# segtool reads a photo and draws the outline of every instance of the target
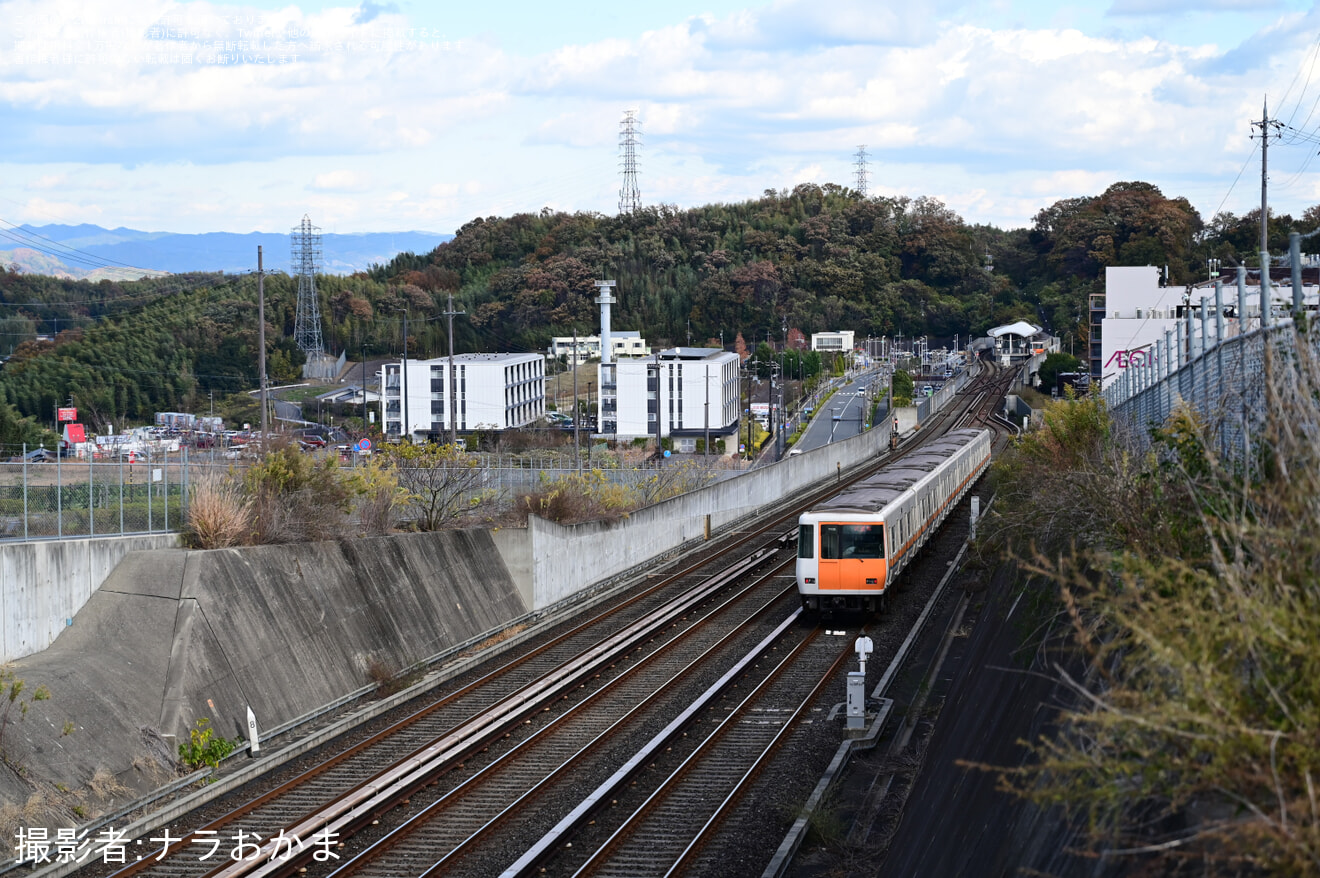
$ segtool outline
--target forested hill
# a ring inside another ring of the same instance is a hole
[[[652,344],[693,342],[780,339],[789,330],[852,329],[860,335],[966,336],[1022,317],[1084,342],[1087,294],[1102,290],[1104,265],[1169,265],[1172,283],[1204,278],[1205,256],[1254,262],[1255,218],[1220,215],[1206,226],[1188,202],[1143,183],[1117,183],[1098,196],[1061,201],[1041,210],[1030,228],[1007,230],[969,225],[936,199],[863,198],[843,187],[804,185],[752,201],[682,210],[659,206],[619,217],[549,212],[474,220],[428,255],[405,254],[359,275],[318,277],[326,347],[337,354],[395,355],[403,349],[402,311],[408,311],[408,353],[426,358],[447,351],[443,311],[454,294],[456,351],[543,351],[551,336],[598,331],[594,279],[618,280],[614,327],[640,331]],[[256,282],[253,276],[187,275],[128,283],[75,281],[0,270],[0,354],[11,355],[0,372],[0,399],[22,415],[48,419],[55,404],[72,399],[95,425],[141,423],[160,410],[205,411],[210,401],[256,385]],[[266,278],[270,373],[276,381],[296,378],[302,357],[292,343],[297,279],[278,273]],[[1320,210],[1312,208],[1299,220],[1271,216],[1271,241],[1282,251],[1291,228],[1307,231],[1320,224]],[[0,411],[0,444],[12,440],[13,410]]]
[[[403,255],[372,273],[378,280],[411,284],[429,292],[454,290],[476,332],[487,347],[541,348],[549,335],[594,331],[598,321],[592,280],[609,277],[618,281],[614,326],[641,331],[646,338],[687,344],[741,333],[750,341],[781,338],[784,325],[807,332],[843,328],[865,335],[968,335],[1020,317],[1044,324],[1058,334],[1083,333],[1088,293],[1102,291],[1105,265],[1169,265],[1172,283],[1201,279],[1207,256],[1255,261],[1256,215],[1221,214],[1207,227],[1185,198],[1168,198],[1150,183],[1117,183],[1099,196],[1063,200],[1041,210],[1030,228],[1008,230],[970,225],[936,199],[864,198],[838,185],[803,185],[747,202],[682,210],[661,206],[618,217],[548,212],[472,221],[428,256]],[[1297,224],[1289,216],[1271,217],[1274,242],[1284,249],[1288,230],[1314,228],[1320,219],[1314,207]]]

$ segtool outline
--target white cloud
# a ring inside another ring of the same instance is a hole
[[[368,175],[345,169],[340,169],[316,175],[313,179],[312,188],[319,191],[344,192],[365,192],[371,190],[373,183],[372,178]]]
[[[0,36],[0,106],[6,117],[5,179],[82,218],[137,217],[157,229],[194,217],[284,230],[310,207],[327,212],[318,224],[396,229],[399,215],[441,230],[484,215],[551,206],[612,212],[617,199],[618,125],[623,108],[638,108],[642,124],[643,196],[680,204],[743,198],[806,181],[850,183],[852,151],[866,142],[879,191],[941,195],[971,220],[1022,223],[1057,197],[1099,192],[1116,179],[1144,179],[1218,203],[1251,151],[1246,122],[1259,114],[1261,91],[1282,92],[1307,56],[1320,14],[1254,13],[1255,28],[1231,51],[1178,39],[1177,32],[1000,25],[1010,7],[857,0],[786,0],[720,17],[705,16],[520,57],[484,41],[407,40],[422,20],[410,7],[368,2],[304,10],[293,4],[270,13],[197,1],[131,0],[113,7],[90,0],[7,0],[12,40]],[[95,47],[94,33],[112,35],[102,57],[66,64],[51,46]],[[1280,198],[1314,199],[1320,177],[1307,171]],[[1142,13],[1179,10],[1184,0],[1145,0]],[[1301,166],[1280,146],[1280,179]],[[1138,11],[1139,0],[1119,0],[1111,12]],[[1261,4],[1224,0],[1235,9],[1260,10]],[[1197,6],[1207,16],[1224,5],[1211,0]],[[235,55],[237,63],[214,63],[215,53]]]

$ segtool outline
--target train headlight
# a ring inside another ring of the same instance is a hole
[[[804,577],[804,583],[810,585],[816,582],[815,578],[811,577]]]
[[[878,585],[878,578],[866,578],[866,585]]]

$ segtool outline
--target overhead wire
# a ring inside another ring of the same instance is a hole
[[[1317,38],[1311,54],[1311,62],[1307,68],[1307,75],[1306,80],[1296,102],[1292,113],[1285,124],[1290,125],[1304,99],[1312,77],[1317,57],[1320,53],[1320,38]],[[1281,107],[1286,104],[1288,95],[1301,73],[1301,67],[1299,67],[1283,98],[1280,102]]]

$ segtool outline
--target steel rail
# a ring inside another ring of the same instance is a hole
[[[514,878],[527,875],[596,809],[606,799],[650,759],[699,713],[703,710],[735,680],[759,656],[798,621],[803,612],[800,606],[680,714],[589,795],[515,862],[502,873],[501,878]]]
[[[309,814],[285,830],[285,836],[308,840],[323,832],[343,837],[428,783],[439,773],[529,714],[556,699],[586,676],[614,661],[766,559],[770,553],[760,549],[747,558],[687,591],[679,600],[667,604],[620,630],[499,704],[473,717],[420,751],[383,770],[375,779],[348,792]],[[260,878],[281,873],[286,862],[273,859],[279,853],[277,840],[268,840],[257,848],[255,857],[228,864],[207,873],[205,878]]]
[[[316,777],[351,759],[437,710],[491,683],[574,636],[680,580],[719,557],[718,554],[694,564],[664,579],[607,611],[566,631],[549,642],[479,678],[363,741],[341,752],[270,791],[243,804],[233,811],[185,835],[173,852],[177,853],[198,836],[230,824],[277,800]],[[876,467],[865,467],[846,482],[838,483],[814,494],[804,505],[808,505],[843,486],[864,477],[880,465],[887,465],[915,451],[941,431],[931,430],[898,451],[881,455]],[[127,878],[157,865],[156,859],[149,856],[115,873],[115,878]],[[797,509],[791,509],[735,544],[744,544],[797,514]],[[790,535],[791,531],[779,538],[782,545]],[[383,777],[390,769],[384,769],[376,777]],[[159,849],[158,856],[166,853],[168,849]],[[291,830],[300,824],[285,827]],[[536,680],[526,686],[538,685]]]
[[[781,591],[728,631],[665,681],[580,748],[432,864],[422,875],[427,876],[439,873],[464,856],[535,797],[572,772],[586,757],[595,758],[601,746],[670,692],[672,686],[702,667],[720,651],[738,638],[793,590],[790,586]],[[657,651],[609,682],[459,786],[438,799],[331,873],[331,878],[357,874],[369,865],[380,871],[374,862],[391,847],[435,818],[456,799],[504,768],[505,764],[525,756],[575,718],[579,712],[585,712],[634,675],[646,670],[647,664],[663,655]],[[705,622],[767,581],[782,574],[791,562],[787,562],[707,614]],[[698,631],[700,626],[691,626],[667,644],[667,649]]]
[[[818,627],[779,660],[730,712],[656,788],[574,873],[574,878],[579,878],[599,872],[611,855],[618,851],[622,844],[641,827],[652,812],[683,781],[693,776],[713,749],[726,738],[730,731],[738,727],[738,721],[754,703],[759,702],[766,690],[781,677],[821,635]],[[825,676],[826,680],[836,670],[849,652],[842,650]],[[817,693],[820,681],[811,687],[811,693]],[[765,753],[764,747],[755,759],[758,763]],[[666,834],[676,831],[676,827],[669,826]]]
[[[762,752],[730,791],[672,866],[665,872],[665,878],[672,878],[685,873],[695,856],[710,839],[715,830],[741,799],[743,794],[782,746],[791,730],[795,729],[802,715],[821,694],[827,684],[831,682],[851,653],[845,649],[789,717],[782,724]],[[865,634],[865,628],[860,633]]]

